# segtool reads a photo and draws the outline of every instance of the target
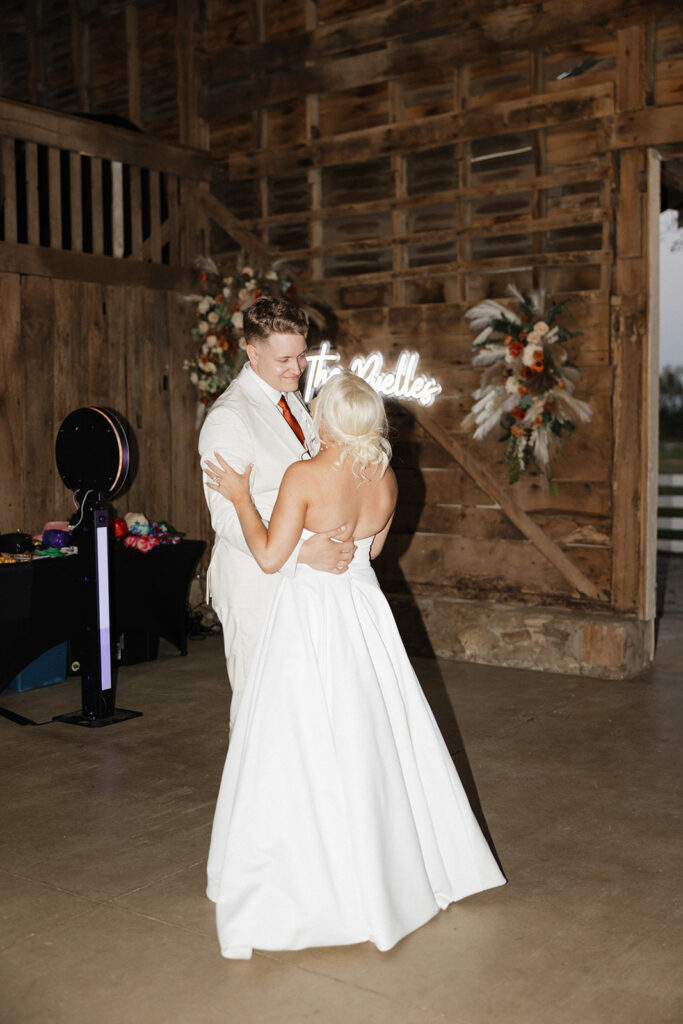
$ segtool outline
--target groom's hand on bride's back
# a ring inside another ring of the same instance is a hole
[[[315,534],[306,540],[299,549],[298,563],[307,565],[315,570],[341,574],[346,572],[355,552],[355,545],[352,537],[348,537],[348,526],[344,525],[326,532]]]

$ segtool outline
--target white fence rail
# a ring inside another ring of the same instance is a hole
[[[660,474],[658,480],[659,491],[658,500],[658,510],[657,527],[658,531],[657,550],[664,552],[683,553],[683,474]],[[678,509],[682,510],[680,515],[674,514]]]

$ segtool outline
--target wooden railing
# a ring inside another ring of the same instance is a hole
[[[657,523],[658,531],[657,550],[663,552],[671,552],[683,555],[683,474],[659,474],[658,518]]]
[[[36,107],[0,100],[0,269],[98,280],[115,283],[131,282],[166,288],[184,284],[195,255],[208,251],[205,217],[198,200],[211,178],[209,154],[87,119],[54,113]]]

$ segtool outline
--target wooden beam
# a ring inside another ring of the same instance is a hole
[[[614,253],[610,250],[583,250],[568,252],[509,255],[498,257],[465,260],[408,268],[400,273],[405,279],[419,279],[471,272],[504,271],[512,272],[517,270],[548,266],[552,267],[613,264]],[[389,283],[398,275],[393,271],[375,271],[366,273],[350,274],[314,279],[309,282],[309,288],[362,284],[372,284]]]
[[[608,146],[613,149],[621,149],[638,147],[659,146],[669,144],[680,144],[683,134],[683,104],[678,104],[659,107],[648,107],[644,109],[616,113]]]
[[[237,153],[229,157],[231,178],[242,179],[264,174],[367,160],[400,152],[421,150],[444,144],[600,119],[610,116],[614,113],[613,86],[608,83],[578,88],[569,92],[527,97],[471,109],[461,113],[444,114],[427,117],[415,122],[376,127],[304,144],[285,145],[252,152]]]
[[[248,253],[250,257],[264,269],[268,269],[276,258],[257,236],[243,226],[242,222],[233,214],[215,197],[210,193],[203,193],[200,198],[201,204],[209,217],[228,234]]]
[[[563,0],[517,0],[460,0],[456,9],[452,0],[405,0],[397,5],[363,13],[355,17],[320,25],[316,29],[295,35],[274,37],[261,45],[234,47],[215,56],[210,63],[210,79],[215,82],[224,81],[227,68],[232,77],[274,70],[283,66],[315,60],[323,60],[373,46],[383,47],[388,41],[432,31],[457,29],[460,60],[474,61],[514,49],[518,51],[557,44],[558,40],[572,39],[595,32],[610,33],[624,26],[671,13],[672,0],[575,0],[570,4]]]
[[[317,210],[306,210],[260,218],[241,220],[241,224],[249,230],[277,225],[298,224],[313,220],[322,221],[360,215],[366,215],[398,209],[415,209],[496,196],[511,195],[549,188],[556,188],[579,183],[585,184],[602,182],[607,172],[607,160],[602,156],[563,170],[527,178],[496,181],[474,186],[463,184],[462,188],[436,191],[425,194],[415,194],[402,197],[393,196],[377,200],[328,206]]]
[[[605,602],[610,596],[593,583],[550,536],[519,506],[508,488],[502,486],[495,480],[467,447],[452,437],[437,421],[433,413],[416,404],[405,407],[431,437],[463,468],[477,485],[498,505],[508,518],[562,574],[579,595]]]
[[[16,169],[14,139],[0,139],[0,149],[2,160],[2,204],[5,241],[16,241],[17,235]]]
[[[209,128],[204,109],[205,103],[204,96],[206,85],[206,39],[207,17],[205,0],[177,0],[176,15],[176,28],[177,100],[180,143],[204,149],[209,149]]]
[[[31,105],[0,99],[0,136],[30,140],[39,144],[75,151],[84,155],[95,156],[156,170],[169,171],[185,177],[207,182],[211,180],[212,166],[207,152],[172,144],[127,130],[104,125],[85,119],[41,109]]]
[[[125,9],[126,27],[127,71],[128,99],[128,119],[138,127],[143,128],[141,97],[139,24],[138,11],[135,2],[128,2]]]
[[[314,259],[329,256],[373,251],[392,247],[445,242],[450,240],[495,237],[499,239],[522,234],[537,234],[565,228],[602,223],[611,219],[612,215],[609,209],[596,208],[553,212],[548,217],[503,217],[483,218],[471,225],[460,229],[452,228],[441,230],[415,232],[379,238],[375,235],[365,238],[359,237],[347,242],[332,243],[311,248],[287,251],[286,256],[290,260]],[[394,266],[394,270],[407,270],[407,263],[401,267]],[[536,252],[543,255],[545,248],[540,245]]]
[[[89,25],[85,22],[81,21],[79,0],[70,0],[71,32],[71,51],[73,74],[73,82],[78,95],[80,109],[83,113],[90,112],[90,46]]]
[[[72,280],[146,287],[171,291],[192,291],[196,286],[195,273],[190,270],[127,260],[117,260],[109,257],[54,250],[44,247],[5,242],[0,242],[0,272],[51,277]]]
[[[38,80],[39,76],[38,59],[38,20],[36,6],[37,0],[24,0],[24,7],[26,27],[26,53],[27,75],[28,95],[32,104],[37,104],[39,100]]]

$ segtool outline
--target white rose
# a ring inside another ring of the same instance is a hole
[[[240,349],[245,350],[246,350],[247,344],[246,345],[246,340],[242,335],[239,340],[238,344]]]
[[[209,329],[209,324],[204,321],[200,321],[198,325],[198,329],[200,334],[205,335]]]
[[[199,391],[205,392],[207,388],[207,382],[204,380],[199,380],[197,384],[197,387]]]
[[[234,328],[238,330],[241,330],[243,326],[243,314],[240,310],[232,314],[231,321]]]
[[[249,266],[245,266],[242,271],[242,274],[245,275],[253,276],[254,272],[253,269]]]
[[[217,343],[217,336],[214,334],[207,334],[205,339],[205,343],[207,347],[214,347]]]
[[[214,312],[210,312],[208,315],[207,319],[209,323],[213,324],[217,323],[218,319],[218,315]]]
[[[193,371],[193,372],[190,373],[190,380],[192,384],[196,386],[198,384],[199,378],[197,373]]]
[[[250,293],[244,287],[239,290],[238,295],[238,299],[241,303],[248,298]]]
[[[225,298],[228,298],[230,294],[230,290],[227,286],[222,289],[222,293]]]
[[[540,339],[540,335],[533,330],[527,335],[527,344],[531,344],[534,345],[539,343]]]
[[[203,298],[198,304],[197,308],[199,313],[203,315],[208,312],[211,307],[211,302],[209,298]]]
[[[525,366],[529,366],[538,361],[543,359],[543,350],[535,347],[534,345],[526,345],[522,357],[522,361]]]
[[[278,274],[272,269],[265,274],[266,280],[277,280],[278,278]]]
[[[510,393],[517,393],[519,385],[517,380],[514,375],[511,375],[506,378],[504,386],[506,390]]]
[[[542,320],[534,325],[534,332],[541,335],[546,333],[549,329],[549,325]]]

